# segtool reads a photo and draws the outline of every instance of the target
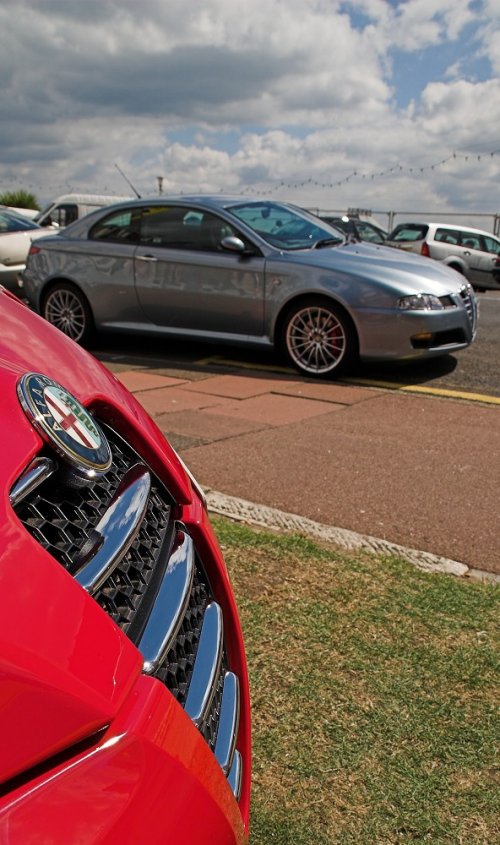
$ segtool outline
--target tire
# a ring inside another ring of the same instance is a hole
[[[358,345],[356,331],[348,315],[338,306],[326,300],[318,298],[311,299],[296,305],[287,312],[282,324],[281,345],[288,359],[295,368],[305,375],[320,378],[334,377],[344,372],[355,363],[358,352]]]
[[[46,320],[76,342],[82,345],[88,343],[94,332],[94,325],[91,310],[86,298],[79,288],[69,282],[61,282],[54,285],[45,296],[43,300],[41,313]]]

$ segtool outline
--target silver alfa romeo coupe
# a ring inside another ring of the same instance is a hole
[[[453,353],[468,346],[474,339],[476,327],[476,302],[471,286],[458,272],[428,258],[353,239],[305,211],[285,202],[218,195],[147,198],[122,202],[87,215],[58,234],[37,240],[31,247],[23,277],[27,298],[44,318],[79,343],[87,344],[94,330],[112,330],[256,346],[275,346],[304,375],[334,378],[358,360],[409,361]]]

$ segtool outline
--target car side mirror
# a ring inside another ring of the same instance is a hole
[[[242,253],[246,251],[246,247],[243,241],[239,237],[233,236],[225,236],[221,242],[223,248],[229,251],[235,252]]]

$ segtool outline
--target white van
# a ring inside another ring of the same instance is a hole
[[[35,216],[34,221],[44,227],[62,228],[89,213],[105,206],[131,199],[131,197],[82,194],[66,194],[58,197]]]

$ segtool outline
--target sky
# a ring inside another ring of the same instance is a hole
[[[500,0],[201,0],[0,0],[0,192],[22,189],[33,192],[41,204],[67,192],[132,194],[125,177],[142,196],[163,194],[224,193],[271,197],[322,210],[360,209],[453,212],[500,212]]]

